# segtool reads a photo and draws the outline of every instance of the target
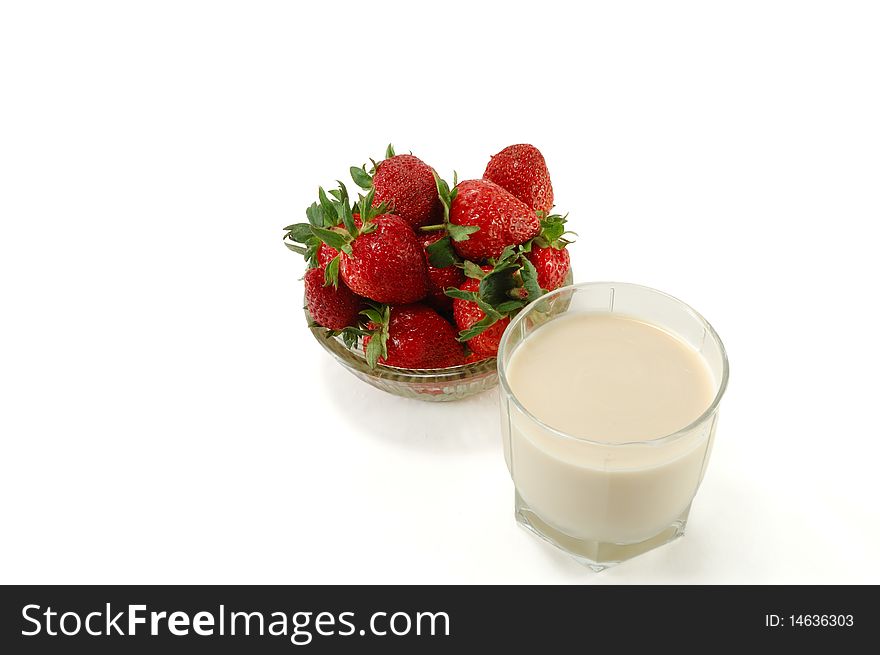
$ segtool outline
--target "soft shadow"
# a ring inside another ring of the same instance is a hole
[[[428,402],[398,397],[375,388],[363,382],[334,362],[328,361],[321,366],[322,378],[339,416],[344,418],[358,431],[376,439],[419,451],[442,454],[457,454],[468,452],[500,451],[500,419],[497,388],[463,400],[450,402]]]
[[[773,544],[777,542],[771,520],[763,520],[756,524],[752,518],[767,501],[758,490],[750,487],[741,479],[735,479],[718,470],[711,480],[707,479],[694,501],[685,535],[671,543],[610,569],[603,574],[609,583],[668,583],[672,581],[684,584],[767,582],[774,574]]]

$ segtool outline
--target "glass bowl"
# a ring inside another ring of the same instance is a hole
[[[316,340],[346,369],[365,382],[379,389],[395,395],[424,401],[441,402],[459,400],[493,388],[498,384],[496,357],[458,366],[436,369],[408,369],[378,364],[372,369],[368,364],[359,339],[356,349],[349,349],[339,336],[334,336],[324,327],[311,327],[311,331]],[[563,285],[572,284],[572,274],[570,269]],[[312,323],[311,318],[305,308],[307,322]]]
[[[458,400],[495,387],[498,381],[495,358],[453,367],[434,369],[407,369],[378,364],[371,370],[359,343],[357,349],[349,349],[339,337],[331,336],[325,328],[315,327],[310,329],[318,342],[345,368],[360,379],[381,390],[403,397],[435,402]]]

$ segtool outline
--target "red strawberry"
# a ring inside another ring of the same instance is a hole
[[[537,283],[540,288],[550,291],[562,286],[570,270],[570,257],[566,248],[571,242],[569,236],[574,234],[565,230],[567,215],[544,215],[541,219],[541,232],[526,247],[525,257],[535,267]]]
[[[378,164],[372,179],[372,184],[375,194],[372,205],[377,208],[381,203],[386,203],[388,210],[398,215],[414,227],[437,222],[443,215],[433,174],[433,169],[418,158],[412,155],[394,155],[392,149],[388,152],[391,156]]]
[[[507,191],[493,182],[484,180],[467,180],[459,183],[455,188],[455,194],[451,203],[449,220],[451,224],[461,226],[472,226],[480,228],[463,240],[453,242],[454,249],[464,258],[475,261],[498,257],[506,246],[520,244],[536,236],[541,230],[540,220],[534,210]]]
[[[537,148],[528,144],[510,145],[491,158],[484,172],[483,179],[492,181],[507,190],[534,210],[548,213],[553,206],[553,191],[548,170],[543,156]]]
[[[538,285],[543,289],[550,291],[562,286],[570,268],[570,257],[566,248],[542,247],[533,245],[531,251],[525,255],[536,268]]]
[[[291,226],[293,239],[306,237],[305,230],[322,242],[340,253],[326,264],[326,278],[334,284],[340,276],[347,286],[357,294],[381,303],[405,304],[425,298],[428,290],[427,268],[423,248],[411,226],[399,216],[388,214],[377,214],[380,210],[372,208],[373,190],[358,200],[357,206],[368,210],[357,215],[353,214],[345,186],[340,182],[339,189],[332,192],[332,202],[320,188],[321,205],[314,204],[308,211],[310,222],[308,226]],[[331,228],[318,225],[318,212],[324,225],[335,225]],[[305,238],[310,248],[312,242]]]
[[[407,305],[387,307],[382,312],[374,309],[365,311],[371,320],[369,327],[374,334],[364,337],[364,350],[372,367],[377,362],[391,366],[414,369],[434,369],[460,365],[465,363],[464,347],[456,340],[456,333],[453,326],[428,306],[419,303]]]
[[[339,270],[342,281],[356,293],[381,303],[405,304],[420,300],[428,294],[428,273],[423,248],[409,224],[399,217],[391,214],[383,214],[370,218],[365,225],[359,220],[355,222],[359,232],[343,247]],[[350,247],[350,254],[344,251]]]
[[[436,310],[447,312],[452,310],[452,299],[443,293],[446,288],[457,287],[465,281],[465,277],[461,268],[452,264],[442,267],[433,267],[431,263],[428,247],[446,236],[444,232],[436,232],[422,238],[422,244],[425,250],[429,282],[428,301]]]
[[[492,357],[496,356],[501,337],[507,325],[510,321],[510,317],[504,317],[496,322],[479,334],[468,340],[468,345],[473,353],[481,358]],[[476,303],[456,297],[453,301],[454,319],[459,329],[463,331],[468,329],[487,316]],[[460,287],[461,291],[474,292],[479,292],[480,280],[469,278]],[[483,270],[491,270],[491,267],[483,267]]]
[[[308,311],[315,322],[322,326],[335,330],[340,330],[346,327],[357,323],[358,315],[362,307],[362,300],[344,285],[340,284],[335,288],[331,285],[325,287],[324,270],[320,268],[312,268],[307,270],[304,278],[305,288],[305,295]]]

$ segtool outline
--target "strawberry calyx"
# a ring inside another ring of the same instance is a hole
[[[305,239],[305,253],[310,262],[317,266],[317,250],[322,242],[340,253],[327,263],[324,269],[325,285],[338,286],[338,274],[341,254],[352,255],[351,243],[360,236],[375,231],[378,227],[372,219],[386,212],[385,202],[376,207],[372,206],[374,192],[372,188],[365,196],[360,194],[357,201],[352,207],[345,184],[338,180],[339,189],[329,191],[333,199],[329,199],[323,188],[319,188],[319,203],[315,203],[307,210],[308,224],[293,225],[288,233],[291,240]],[[355,221],[354,213],[359,214],[360,225]]]
[[[352,325],[339,330],[330,329],[322,326],[313,320],[308,321],[308,327],[313,328],[323,329],[325,338],[331,338],[341,336],[343,342],[347,348],[352,349],[356,348],[358,343],[359,338],[370,335],[370,332],[359,326]]]
[[[567,238],[568,235],[577,236],[577,234],[566,230],[565,226],[568,216],[568,212],[564,215],[556,214],[548,214],[542,211],[537,211],[541,224],[541,232],[536,236],[521,246],[521,252],[525,253],[530,252],[533,246],[545,248],[550,247],[557,249],[563,249],[574,240]]]
[[[457,172],[453,173],[453,186],[450,190],[448,183],[432,170],[440,201],[443,208],[443,223],[419,227],[422,232],[445,231],[446,235],[427,248],[430,264],[436,268],[441,268],[457,263],[459,259],[452,247],[452,241],[458,242],[468,240],[469,235],[479,230],[479,226],[467,226],[450,223],[450,212],[451,206],[458,193],[457,187],[458,183]]]
[[[315,234],[314,229],[333,229],[341,224],[343,198],[347,198],[347,193],[343,184],[339,181],[340,189],[330,189],[329,196],[321,186],[318,190],[319,202],[314,202],[306,209],[307,223],[292,224],[284,228],[285,233],[283,239],[286,246],[291,250],[305,257],[309,268],[315,268],[320,266],[317,255],[322,240]]]
[[[373,178],[378,167],[378,163],[370,157],[371,168],[367,170],[367,165],[363,164],[361,167],[351,166],[349,170],[353,181],[361,188],[365,190],[369,190],[373,188]],[[385,159],[389,159],[397,155],[392,144],[388,144],[385,154]]]
[[[444,293],[451,298],[474,302],[486,316],[459,333],[459,341],[467,341],[480,334],[500,320],[517,313],[530,302],[546,293],[539,285],[537,279],[537,272],[533,264],[523,257],[520,251],[512,246],[507,246],[495,260],[491,260],[487,270],[469,261],[464,261],[464,271],[466,276],[480,281],[478,291],[471,291],[455,288],[447,288]]]
[[[367,329],[360,331],[362,336],[369,336],[370,339],[366,347],[366,357],[370,368],[374,368],[380,358],[387,358],[387,343],[389,335],[389,327],[391,306],[375,304],[360,312],[368,320]]]
[[[312,228],[333,228],[339,224],[339,214],[338,205],[342,196],[339,190],[331,190],[332,201],[320,186],[318,192],[319,198],[318,202],[313,202],[306,210],[307,223],[298,223],[289,225],[284,228],[283,242],[288,249],[304,256],[309,268],[315,268],[319,266],[317,254],[322,241],[313,233]]]

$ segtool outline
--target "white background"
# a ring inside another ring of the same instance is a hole
[[[648,583],[673,582],[880,582],[880,470],[877,223],[880,218],[880,26],[877,5],[853,2],[605,3],[544,2],[302,3],[291,2],[5,3],[0,11],[0,439],[1,582],[213,583],[458,582]],[[301,220],[319,185],[347,175],[348,166],[380,156],[388,141],[421,157],[445,175],[480,176],[489,156],[512,142],[536,143],[548,159],[559,208],[568,211],[580,241],[571,249],[576,279],[632,281],[662,289],[692,304],[714,324],[730,351],[731,375],[711,464],[683,540],[597,576],[518,529],[513,519],[513,490],[501,455],[496,391],[462,403],[434,405],[399,399],[370,388],[341,369],[311,340],[301,310],[301,259],[281,246],[281,226]]]

